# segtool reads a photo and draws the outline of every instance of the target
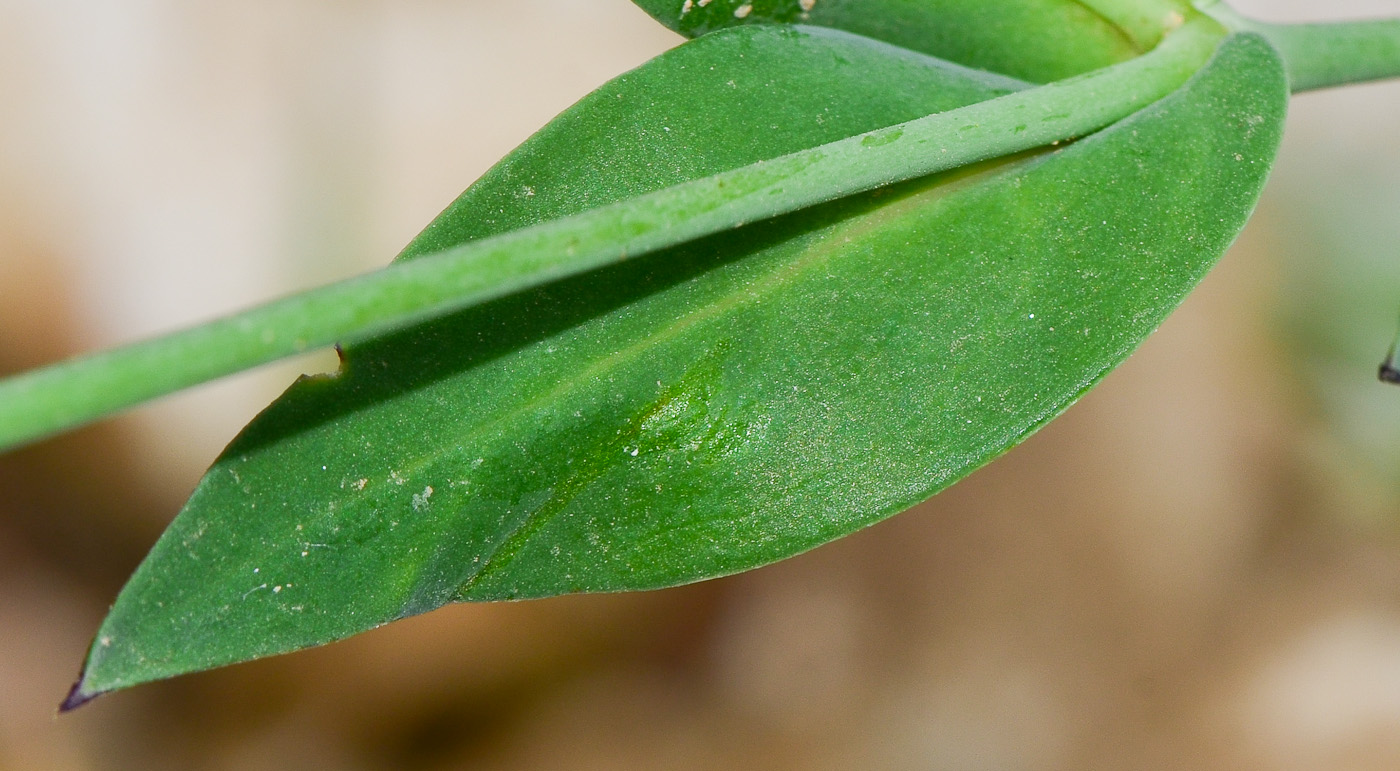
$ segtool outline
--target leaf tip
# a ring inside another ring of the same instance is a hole
[[[1379,368],[1378,375],[1380,382],[1400,385],[1400,368],[1396,367],[1397,358],[1400,358],[1400,332],[1397,332],[1395,340],[1392,344],[1391,348]]]
[[[58,709],[59,714],[67,713],[79,708],[102,695],[106,691],[86,691],[84,687],[86,679],[85,671],[74,684]]]
[[[1400,385],[1400,369],[1396,368],[1395,364],[1391,358],[1387,358],[1382,364],[1379,369],[1378,375],[1380,382]]]

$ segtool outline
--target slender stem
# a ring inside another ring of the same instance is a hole
[[[1295,25],[1267,25],[1263,32],[1282,53],[1287,64],[1293,90],[1297,92],[1400,76],[1400,18],[1352,23]]]
[[[605,207],[474,242],[269,303],[238,314],[158,338],[57,364],[0,381],[0,450],[38,439],[162,395],[336,341],[351,343],[531,287],[763,219],[882,186],[1081,136],[1110,125],[1175,90],[1203,65],[1224,33],[1216,23],[1202,16],[1173,34],[1150,54],[1097,72],[916,120],[671,187]]]
[[[1334,23],[1300,24],[1275,24],[1256,21],[1239,15],[1219,0],[1196,0],[1197,7],[1233,31],[1250,31],[1264,35],[1278,50],[1285,60],[1293,93],[1400,76],[1400,18]]]

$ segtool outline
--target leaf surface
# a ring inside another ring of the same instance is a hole
[[[633,0],[639,6],[669,28],[691,37],[733,26],[758,23],[799,23],[835,28],[874,38],[972,67],[1006,74],[1036,83],[1049,82],[1121,62],[1157,45],[1161,29],[1178,22],[1190,6],[1180,0],[1142,0],[1136,3],[1059,0],[815,0],[705,0]]]
[[[784,558],[859,529],[919,502],[997,456],[1064,409],[1130,352],[1192,288],[1235,237],[1258,197],[1279,138],[1287,91],[1278,57],[1259,37],[1234,37],[1187,87],[1126,121],[1073,145],[922,180],[751,226],[510,298],[350,350],[339,377],[302,380],[249,426],[219,459],[122,593],[97,636],[75,698],[187,672],[320,644],[452,602],[664,587],[740,571]],[[481,179],[406,250],[412,256],[885,125],[995,96],[1019,85],[838,31],[752,25],[704,36],[619,79],[573,107]]]

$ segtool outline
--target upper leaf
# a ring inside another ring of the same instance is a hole
[[[692,37],[723,28],[752,23],[798,23],[843,29],[951,61],[1039,83],[1050,82],[1127,60],[1155,46],[1165,31],[1180,23],[1190,6],[1183,0],[965,0],[633,0],[639,6],[674,31]]]
[[[1115,127],[1067,147],[912,183],[749,227],[511,298],[350,350],[341,376],[301,381],[248,427],[220,458],[118,599],[93,646],[78,696],[333,640],[449,602],[662,587],[744,570],[795,554],[916,504],[1001,453],[1062,410],[1126,356],[1190,290],[1234,238],[1255,203],[1277,145],[1288,90],[1275,52],[1256,37],[1236,37],[1182,90]],[[418,254],[1002,93],[1018,85],[837,31],[746,26],[700,38],[613,82],[562,115],[479,181],[409,248]]]

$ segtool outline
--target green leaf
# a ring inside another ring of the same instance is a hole
[[[1156,46],[1164,31],[1180,23],[1190,8],[1184,0],[871,0],[704,0],[633,0],[639,6],[674,31],[692,37],[736,25],[759,23],[799,23],[835,28],[859,34],[969,66],[1000,73],[1038,83],[1049,82],[1121,62]]]
[[[1203,16],[1192,19],[1148,54],[1092,73],[815,145],[494,236],[453,245],[432,255],[296,294],[167,335],[76,358],[0,380],[0,451],[187,387],[317,347],[361,342],[518,292],[812,206],[975,163],[1082,137],[1107,127],[1173,92],[1202,67],[1226,33],[1219,24]]]
[[[302,380],[247,428],[219,459],[122,593],[99,632],[71,703],[132,684],[328,642],[451,602],[663,587],[741,571],[784,558],[862,528],[928,497],[997,456],[1063,410],[1129,353],[1192,288],[1238,233],[1258,197],[1279,138],[1287,88],[1276,53],[1256,36],[1236,36],[1188,86],[1128,120],[1080,142],[844,200],[561,282],[349,350],[340,377]],[[1017,85],[848,35],[771,27],[751,27],[699,38],[611,84],[567,112],[477,183],[409,248],[415,254],[586,208],[761,158],[993,96]]]

